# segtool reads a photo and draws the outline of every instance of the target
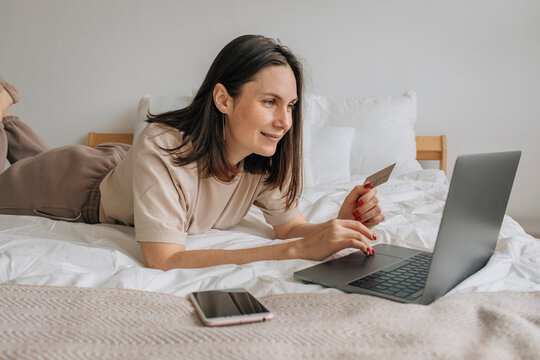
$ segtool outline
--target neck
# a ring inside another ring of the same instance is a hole
[[[239,174],[242,169],[240,163],[232,167],[233,168],[232,172],[231,172],[227,174],[222,174],[216,175],[216,178],[221,181],[225,182],[229,182],[231,181]]]
[[[226,153],[226,158],[230,167],[235,168],[239,168],[242,162],[245,158],[246,157],[250,155],[251,154],[245,152],[240,149],[236,149],[232,148],[226,141],[225,145]]]

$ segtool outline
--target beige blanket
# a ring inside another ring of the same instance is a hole
[[[405,305],[369,296],[330,293],[275,295],[263,297],[261,301],[275,313],[275,319],[262,323],[216,328],[203,327],[188,300],[167,294],[117,289],[31,286],[0,284],[0,359],[112,359],[312,359],[413,359],[432,358],[465,359],[538,359],[540,355],[540,293],[523,293],[511,292],[458,294],[441,299],[430,306]]]

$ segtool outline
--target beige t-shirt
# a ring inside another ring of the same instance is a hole
[[[103,180],[100,185],[101,199],[99,219],[103,223],[122,223],[135,226],[137,242],[161,242],[185,245],[187,234],[198,234],[213,228],[226,229],[238,223],[247,213],[252,205],[259,207],[268,223],[272,225],[280,225],[291,219],[299,212],[294,206],[286,210],[285,201],[279,188],[270,190],[264,183],[265,176],[242,172],[230,182],[222,182],[214,177],[204,178],[198,175],[196,163],[180,167],[173,164],[171,155],[159,148],[176,148],[180,143],[183,136],[181,132],[156,123],[148,125],[128,152],[126,158],[115,167]]]

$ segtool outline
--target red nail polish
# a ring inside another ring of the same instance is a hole
[[[376,240],[377,239],[375,235],[373,233],[372,235],[373,239]]]
[[[358,216],[358,218],[355,218],[355,220],[361,222],[361,220]]]
[[[355,218],[359,218],[360,214],[361,213],[357,210],[356,209],[353,213],[353,215]]]
[[[371,188],[371,183],[368,183],[364,185],[364,188],[367,189]]]
[[[373,248],[373,256],[375,254],[375,250]]]
[[[360,199],[361,200],[358,200],[357,204],[358,206],[362,206],[364,204],[364,200]]]

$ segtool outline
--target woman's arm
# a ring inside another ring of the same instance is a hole
[[[177,268],[197,268],[225,264],[242,264],[265,260],[305,259],[312,260],[322,260],[345,248],[354,248],[362,250],[367,255],[375,253],[368,240],[377,240],[369,228],[384,220],[384,216],[381,211],[376,194],[376,189],[371,189],[367,186],[356,186],[345,199],[339,212],[338,218],[319,224],[308,223],[299,211],[294,218],[283,224],[274,226],[276,236],[281,239],[295,238],[302,237],[298,240],[267,246],[235,250],[187,250],[181,245],[166,243],[140,242],[145,261],[148,267],[166,270]]]
[[[142,242],[140,243],[147,267],[160,269],[165,271],[176,268],[198,268],[224,264],[244,264],[256,261],[267,260],[288,259],[292,259],[296,257],[296,250],[294,245],[286,243],[268,246],[242,249],[236,250],[222,250],[218,249],[204,250],[185,250],[185,246],[167,243]]]
[[[303,259],[314,260],[322,260],[339,251],[346,248],[355,248],[361,250],[366,254],[373,254],[373,250],[366,237],[370,235],[370,231],[359,222],[352,220],[333,219],[325,223],[319,224],[298,224],[296,231],[311,232],[306,236],[298,240],[267,246],[235,250],[187,250],[181,245],[166,243],[140,242],[147,267],[165,270],[177,268],[197,268],[225,264],[243,264],[256,261],[269,260]],[[297,217],[291,221],[300,219]]]

